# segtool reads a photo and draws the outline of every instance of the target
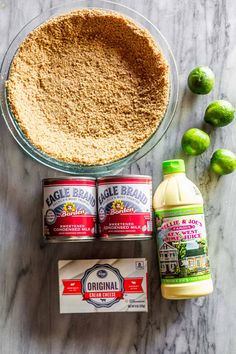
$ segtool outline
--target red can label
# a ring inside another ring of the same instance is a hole
[[[152,208],[151,204],[152,200],[152,182],[151,177],[147,176],[148,177],[128,177],[106,178],[99,180],[98,187],[98,203],[99,225],[100,236],[105,238],[114,235],[148,235],[152,234]]]
[[[70,180],[64,179],[66,180],[55,180],[51,181],[44,180],[43,187],[43,215],[44,237],[50,239],[50,237],[94,237],[96,232],[96,189],[95,180],[86,179]]]

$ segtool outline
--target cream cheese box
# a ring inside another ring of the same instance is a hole
[[[106,259],[84,260],[62,260],[58,261],[59,281],[60,313],[80,313],[113,312],[148,312],[147,287],[147,262],[145,258],[130,258],[128,259]]]

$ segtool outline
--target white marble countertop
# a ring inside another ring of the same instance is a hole
[[[210,156],[215,149],[223,147],[236,151],[236,123],[211,132],[212,145],[205,154],[196,158],[185,158],[188,175],[200,188],[205,199],[206,218],[209,237],[209,247],[215,290],[209,297],[186,301],[164,301],[160,295],[155,241],[145,242],[51,245],[44,248],[39,247],[41,237],[41,178],[57,176],[61,174],[40,165],[26,156],[8,132],[3,119],[0,119],[0,142],[0,287],[0,352],[4,354],[76,354],[144,354],[159,353],[234,354],[236,350],[236,262],[235,220],[236,174],[218,178],[208,170]],[[161,180],[161,160],[182,156],[179,142],[184,131],[192,126],[201,127],[204,108],[212,99],[225,98],[236,105],[235,91],[236,73],[236,2],[232,0],[177,0],[123,0],[119,2],[127,5],[140,12],[158,26],[170,43],[177,62],[180,78],[180,101],[174,120],[161,143],[147,156],[124,171],[130,173],[153,174],[154,189]],[[58,300],[57,259],[129,257],[144,256],[148,258],[150,274],[149,314],[123,314],[59,315]],[[10,42],[19,30],[31,19],[47,8],[67,2],[60,0],[0,0],[0,58],[1,60]],[[186,87],[186,81],[189,70],[200,64],[211,65],[216,75],[216,88],[209,96],[192,96]]]

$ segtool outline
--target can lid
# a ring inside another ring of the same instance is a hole
[[[70,177],[66,176],[61,176],[63,177],[47,178],[42,179],[42,181],[43,183],[48,182],[59,181],[74,180],[79,182],[81,180],[88,180],[95,181],[96,179],[95,177],[79,176],[72,176],[74,177],[68,176]]]
[[[176,173],[185,172],[185,165],[184,160],[180,159],[176,159],[172,160],[169,160],[163,161],[162,166],[164,176],[165,174]]]
[[[137,175],[132,174],[128,175],[110,175],[99,177],[98,176],[97,181],[99,181],[109,179],[109,180],[111,179],[115,179],[119,178],[117,179],[128,178],[133,178],[138,179],[136,178],[144,179],[142,178],[150,179],[151,181],[152,177],[153,176],[147,175]]]

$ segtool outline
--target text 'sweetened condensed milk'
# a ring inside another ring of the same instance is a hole
[[[49,242],[62,242],[67,241],[71,242],[86,241],[86,240],[90,241],[95,239],[96,229],[96,182],[94,178],[87,177],[43,179],[43,231],[44,239]]]
[[[103,177],[98,179],[98,204],[99,226],[99,233],[101,238],[105,240],[113,240],[148,239],[152,237],[152,180],[150,176],[110,176],[108,177]]]
[[[119,312],[147,312],[148,308],[147,293],[147,261],[143,258],[134,258],[132,259],[106,259],[84,260],[62,260],[58,262],[59,278],[60,313]]]

